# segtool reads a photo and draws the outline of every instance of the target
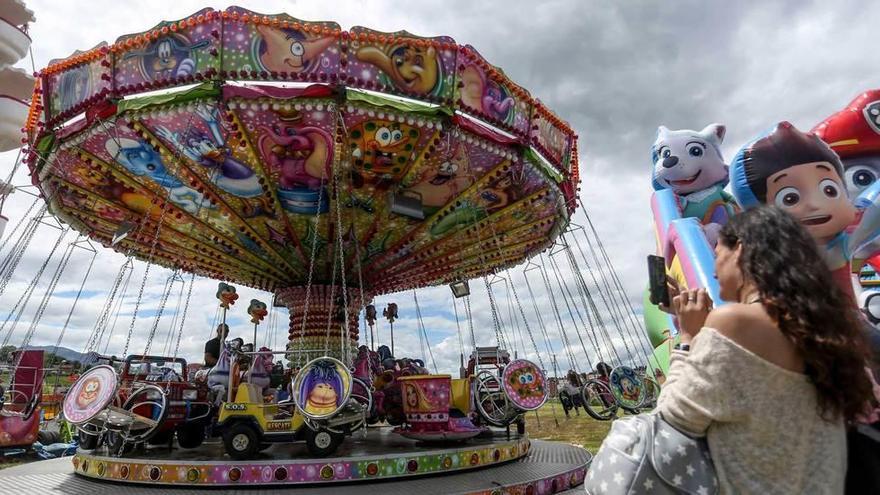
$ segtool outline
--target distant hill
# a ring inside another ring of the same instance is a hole
[[[55,347],[50,345],[44,346],[27,346],[26,349],[38,350],[42,350],[48,353],[53,353],[62,359],[73,362],[74,361],[83,362],[85,355],[77,351],[64,347],[58,347],[56,350]]]

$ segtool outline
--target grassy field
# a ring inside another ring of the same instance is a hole
[[[527,430],[530,438],[565,442],[582,446],[591,452],[595,453],[611,427],[611,421],[598,421],[591,418],[581,408],[579,416],[570,411],[570,418],[566,418],[561,405],[555,401],[549,401],[536,413],[530,413],[526,416]]]

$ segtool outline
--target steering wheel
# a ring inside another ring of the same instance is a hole
[[[108,428],[118,431],[125,443],[139,443],[147,440],[153,436],[164,421],[168,413],[168,405],[167,398],[163,390],[156,385],[148,384],[134,391],[123,404],[121,410],[111,412],[107,420]],[[151,407],[150,417],[136,411],[145,407]]]
[[[512,405],[504,391],[501,389],[500,379],[491,372],[486,370],[482,370],[475,376],[474,399],[477,409],[480,414],[489,424],[499,427],[506,427],[517,416],[517,412]]]

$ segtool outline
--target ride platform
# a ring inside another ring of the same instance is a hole
[[[0,471],[0,485],[11,494],[35,490],[40,493],[118,493],[121,484],[126,484],[126,494],[171,493],[192,493],[209,487],[264,488],[274,492],[284,486],[291,493],[324,493],[338,495],[365,493],[374,488],[381,489],[383,494],[525,494],[532,495],[560,493],[582,484],[591,459],[590,453],[581,448],[566,444],[542,441],[531,441],[525,436],[497,433],[492,437],[475,439],[461,444],[433,445],[420,443],[392,434],[388,428],[371,428],[366,436],[358,435],[347,440],[334,458],[310,459],[304,445],[298,444],[275,445],[263,452],[260,458],[249,461],[235,461],[224,455],[220,443],[210,443],[193,450],[154,448],[124,457],[113,457],[100,449],[93,452],[80,451],[73,457],[40,462]]]

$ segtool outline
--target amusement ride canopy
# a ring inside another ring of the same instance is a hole
[[[57,217],[106,246],[153,263],[271,291],[291,313],[289,348],[317,349],[332,336],[341,343],[328,354],[341,356],[357,344],[359,311],[373,296],[400,290],[461,281],[506,269],[547,248],[567,225],[577,203],[577,139],[570,127],[471,47],[458,45],[449,37],[420,38],[406,32],[384,33],[357,26],[346,32],[333,22],[304,22],[285,15],[263,15],[232,6],[223,12],[207,8],[190,16],[53,62],[38,75],[27,124],[30,174]]]

